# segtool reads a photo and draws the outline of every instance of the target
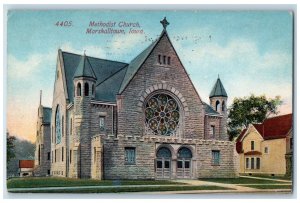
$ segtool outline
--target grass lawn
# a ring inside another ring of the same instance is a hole
[[[115,186],[122,185],[172,185],[181,184],[182,186],[182,183],[173,182],[165,180],[102,180],[80,179],[66,178],[48,177],[28,177],[24,178],[14,178],[7,181],[7,188],[24,188],[47,187],[56,187],[79,186],[108,186],[117,185]]]
[[[129,187],[101,188],[92,188],[72,189],[67,189],[39,190],[35,190],[17,191],[13,191],[13,193],[110,193],[131,192],[140,192],[171,191],[178,191],[199,190],[229,190],[230,188],[221,187],[215,186],[179,186],[173,185],[175,186],[161,186],[155,187],[151,186],[147,187]]]
[[[270,184],[274,183],[278,184],[282,183],[275,180],[266,180],[258,179],[248,178],[240,177],[238,178],[203,178],[198,180],[200,180],[212,182],[222,183],[233,184]]]
[[[244,186],[252,188],[261,189],[292,189],[292,185],[242,185]]]
[[[287,180],[292,181],[292,178],[291,177],[277,176],[271,176],[261,175],[259,176],[255,175],[250,176],[252,177],[256,177],[261,178],[259,177],[264,178],[274,179],[277,180],[275,179],[280,180]]]

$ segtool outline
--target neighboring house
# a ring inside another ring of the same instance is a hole
[[[20,177],[33,176],[34,164],[34,160],[19,160],[19,171]]]
[[[236,149],[239,155],[239,163],[240,161],[239,173],[244,174],[255,174],[278,175],[287,175],[291,174],[292,153],[293,149],[292,130],[292,122],[293,124],[292,114],[288,114],[286,115],[278,116],[266,119],[263,123],[259,124],[251,124],[248,128],[243,130],[239,137],[237,139],[236,145]]]
[[[50,149],[51,175],[64,177],[106,179],[175,179],[179,178],[194,179],[202,177],[236,177],[234,154],[235,146],[233,142],[229,141],[226,130],[227,112],[227,93],[218,77],[209,97],[210,105],[202,101],[173,46],[166,29],[167,22],[165,18],[161,23],[164,27],[159,37],[129,63],[114,61],[66,52],[58,50],[56,73],[53,95],[51,120],[50,124],[51,134],[47,135],[50,142],[38,143],[44,145],[44,149]],[[47,157],[48,150],[42,150],[35,156]],[[207,82],[203,76],[202,82]]]

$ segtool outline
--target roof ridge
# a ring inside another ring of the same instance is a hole
[[[92,56],[87,56],[86,54],[86,57],[91,58],[102,60],[113,62],[127,64],[128,66],[128,63],[114,60],[107,59],[99,58]],[[83,55],[70,52],[64,51],[62,51],[60,52],[65,53],[79,56],[83,56]]]
[[[105,81],[109,79],[115,75],[128,66],[129,65],[125,65],[125,66],[121,68],[114,73],[109,76],[102,81],[97,84],[96,83],[96,87],[100,85],[105,82]]]

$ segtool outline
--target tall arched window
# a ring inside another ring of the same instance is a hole
[[[62,116],[62,123],[61,121],[62,125],[61,123],[62,127],[62,136],[64,136],[64,116]]]
[[[218,99],[216,102],[216,111],[218,111],[220,107],[220,103]]]
[[[87,83],[85,83],[84,88],[84,92],[85,96],[88,96],[89,94],[89,84]]]
[[[81,96],[81,83],[78,83],[77,86],[77,96]]]
[[[95,88],[93,83],[92,88],[92,95],[94,95]]]
[[[222,104],[222,110],[224,113],[225,109],[225,101],[223,101]]]
[[[59,144],[61,141],[61,128],[60,113],[59,106],[57,106],[55,118],[55,129],[56,137],[55,135],[56,139],[56,144]]]

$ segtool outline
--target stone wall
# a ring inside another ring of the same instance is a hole
[[[204,109],[199,96],[196,91],[188,75],[166,35],[164,35],[152,52],[125,89],[119,97],[123,101],[118,101],[119,104],[122,104],[122,108],[119,108],[118,115],[118,133],[122,134],[139,136],[144,134],[144,122],[145,118],[143,110],[140,100],[145,100],[149,94],[163,90],[167,91],[175,95],[177,100],[181,101],[181,107],[183,122],[181,125],[181,137],[186,138],[204,139]],[[162,64],[158,64],[158,55],[165,55],[171,58],[170,65]],[[180,94],[183,99],[178,99]],[[153,89],[156,85],[159,89]],[[184,101],[186,105],[182,105]]]
[[[186,147],[192,150],[193,156],[191,162],[192,170],[191,179],[214,177],[214,178],[229,177],[236,177],[237,174],[233,157],[234,157],[234,143],[227,141],[189,139],[161,136],[128,136],[118,135],[117,138],[110,136],[103,138],[103,150],[104,172],[104,179],[156,179],[155,164],[157,149],[163,146],[169,146],[172,153],[172,172],[171,179],[176,179],[176,162],[178,158],[177,156],[178,150],[182,147]],[[134,147],[136,150],[136,164],[132,165],[126,165],[124,158],[125,156],[125,147]],[[215,166],[212,162],[212,150],[220,150],[220,164]]]
[[[102,180],[103,172],[102,161],[103,163],[103,147],[101,141],[101,137],[99,134],[98,136],[94,136],[92,139],[91,148],[91,178],[99,180]]]

